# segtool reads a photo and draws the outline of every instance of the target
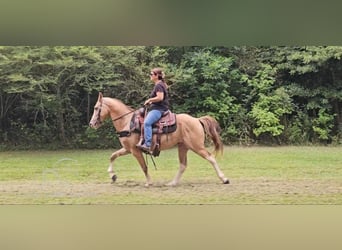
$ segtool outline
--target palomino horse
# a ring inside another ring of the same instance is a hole
[[[204,143],[206,134],[211,138],[215,146],[215,154],[223,150],[223,146],[218,133],[219,125],[211,116],[205,116],[198,119],[186,114],[176,114],[177,126],[176,131],[167,135],[163,134],[161,137],[160,150],[169,149],[176,145],[178,146],[178,152],[180,165],[177,173],[173,180],[167,185],[176,186],[179,182],[181,177],[187,166],[187,153],[189,149],[193,151],[211,163],[215,170],[219,178],[224,184],[228,184],[229,181],[219,167],[214,157],[205,148]],[[137,133],[130,133],[130,123],[133,116],[134,110],[118,100],[113,98],[104,97],[100,91],[97,102],[94,107],[94,111],[89,126],[95,129],[99,128],[104,120],[109,117],[112,119],[114,127],[118,133],[124,132],[125,136],[120,136],[120,141],[122,148],[112,154],[110,160],[110,164],[108,170],[109,174],[114,183],[117,177],[114,172],[113,167],[113,162],[118,157],[132,153],[139,163],[145,175],[147,187],[152,184],[146,163],[141,150],[136,147],[141,135]]]

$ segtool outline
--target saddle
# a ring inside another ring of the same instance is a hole
[[[163,134],[167,134],[175,132],[177,128],[176,118],[176,114],[171,112],[172,111],[168,110],[163,113],[161,118],[155,123],[152,126],[152,134],[154,134],[157,136],[153,136],[152,143],[152,152],[153,156],[159,156],[160,152],[160,143],[161,135]],[[132,132],[133,131],[142,135],[138,144],[142,144],[144,135],[143,127],[145,116],[145,109],[144,107],[137,110],[132,118],[131,123]]]

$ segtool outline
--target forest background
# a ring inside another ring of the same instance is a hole
[[[278,145],[342,145],[342,46],[257,46],[219,47],[215,46],[65,46],[0,46],[0,150],[26,149],[91,148],[114,148],[120,145],[110,120],[106,122],[102,128],[96,131],[89,128],[88,125],[99,90],[106,96],[114,97],[134,108],[140,108],[153,87],[148,77],[151,67],[163,67],[169,87],[171,110],[177,113],[187,113],[196,117],[209,114],[218,120],[222,129],[221,136],[225,144],[253,145],[257,144]]]

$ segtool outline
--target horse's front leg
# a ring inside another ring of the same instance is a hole
[[[137,150],[132,150],[132,153],[135,157],[139,163],[139,164],[143,171],[145,175],[146,179],[145,187],[149,187],[152,183],[151,178],[148,172],[148,168],[142,153],[140,150],[136,149]]]
[[[114,172],[113,167],[113,163],[115,159],[121,156],[129,154],[130,152],[124,148],[119,149],[121,150],[116,151],[111,155],[110,160],[110,164],[108,170],[109,175],[112,180],[113,184],[116,181],[117,177],[115,173]]]

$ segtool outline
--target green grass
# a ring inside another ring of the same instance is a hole
[[[110,152],[100,151],[14,151],[12,152],[1,152],[0,155],[1,160],[0,171],[0,180],[4,181],[15,180],[38,180],[46,176],[53,175],[54,172],[64,178],[71,180],[81,180],[89,174],[92,174],[98,177],[97,173],[101,171],[96,171],[96,167],[107,164],[108,160],[106,161]]]
[[[116,184],[111,184],[107,171],[111,150],[39,151],[24,151],[0,152],[0,204],[342,204],[342,160],[341,147],[226,147],[224,155],[216,157],[222,170],[231,181],[231,185],[222,185],[210,164],[192,152],[188,153],[188,167],[183,176],[180,185],[176,187],[168,187],[164,185],[172,179],[178,170],[178,158],[176,149],[162,152],[159,158],[155,158],[157,171],[149,158],[149,169],[154,185],[148,189],[144,187],[145,177],[136,160],[130,155],[118,158],[113,166],[118,177]]]
[[[234,176],[243,177],[251,176],[249,177],[267,176],[277,178],[292,178],[296,179],[309,178],[316,178],[320,179],[329,178],[336,178],[340,179],[342,175],[342,148],[316,147],[275,147],[265,148],[227,148],[225,159],[228,159],[230,167],[233,171]]]

